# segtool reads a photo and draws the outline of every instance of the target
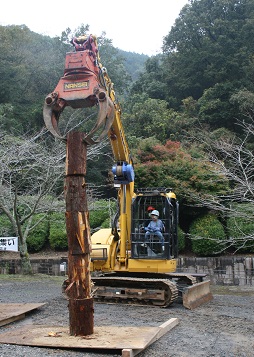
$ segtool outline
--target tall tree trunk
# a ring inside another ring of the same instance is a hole
[[[21,270],[22,274],[27,275],[33,274],[32,269],[31,263],[30,261],[29,254],[27,250],[27,245],[26,243],[22,243],[21,242],[19,250],[20,249],[21,266]]]
[[[22,274],[27,275],[33,274],[32,273],[32,268],[28,251],[27,246],[26,240],[27,236],[27,232],[23,233],[22,229],[22,225],[19,219],[17,212],[17,210],[15,210],[15,215],[17,228],[17,232],[16,233],[19,238],[18,237],[19,243],[19,247],[21,262],[21,270]],[[32,216],[31,216],[28,221],[28,226],[31,222],[32,218]]]

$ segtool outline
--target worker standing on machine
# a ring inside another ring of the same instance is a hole
[[[145,227],[145,232],[146,230],[145,237],[146,242],[150,237],[151,233],[159,238],[162,245],[162,249],[164,252],[164,237],[162,233],[163,232],[165,231],[165,227],[163,223],[159,218],[159,214],[158,210],[153,210],[151,213],[151,220],[147,227]]]

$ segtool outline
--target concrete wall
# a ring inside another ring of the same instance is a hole
[[[193,257],[189,258],[183,257],[179,259],[177,271],[187,273],[206,273],[212,284],[217,285],[254,285],[254,257],[239,257],[234,256],[230,257],[226,256],[227,257],[219,257],[197,258]],[[66,275],[67,267],[67,258],[60,259],[31,259],[33,273],[37,273],[57,276]],[[0,260],[0,274],[20,274],[21,272],[19,259],[15,259],[11,260]]]

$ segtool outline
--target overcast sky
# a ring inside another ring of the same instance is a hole
[[[113,40],[113,46],[128,51],[150,55],[154,55],[161,52],[163,37],[167,35],[179,14],[183,6],[188,3],[188,0],[112,0],[105,1],[99,0],[94,1],[76,0],[40,0],[5,0],[1,2],[0,17],[0,25],[25,25],[32,31],[46,35],[52,36],[60,36],[62,31],[69,27],[73,30],[82,24],[90,26],[90,33],[99,36],[104,30],[106,33],[106,37]]]

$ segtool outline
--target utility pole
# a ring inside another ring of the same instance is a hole
[[[66,204],[66,225],[68,241],[68,286],[65,290],[69,300],[69,309],[70,335],[75,336],[83,336],[93,334],[94,326],[94,316],[93,299],[91,295],[90,259],[91,247],[90,231],[85,178],[86,172],[87,150],[87,145],[84,140],[85,134],[81,132],[70,132],[67,136],[66,176],[64,188]]]

